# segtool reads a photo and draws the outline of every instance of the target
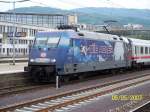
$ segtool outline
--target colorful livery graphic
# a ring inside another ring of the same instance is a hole
[[[113,60],[114,48],[114,43],[109,41],[103,41],[89,40],[75,39],[71,40],[73,41],[73,47],[69,50],[69,54],[73,53],[72,54],[73,58],[74,56],[74,61],[78,63],[81,62],[85,62],[100,61],[106,61]]]

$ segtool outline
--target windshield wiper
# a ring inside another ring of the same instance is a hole
[[[61,36],[60,37],[58,41],[57,46],[57,48],[60,42]]]

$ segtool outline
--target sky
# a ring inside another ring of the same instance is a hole
[[[16,3],[16,8],[22,7],[37,6],[49,7],[56,8],[65,9],[67,10],[76,8],[91,7],[107,7],[122,8],[126,8],[143,9],[150,9],[150,0],[31,0],[26,2],[20,3]],[[1,11],[6,11],[12,9],[13,4],[11,3],[2,3],[0,2],[0,11],[3,12]],[[13,2],[14,0],[1,0],[0,1],[10,1]],[[19,1],[21,0],[16,0],[14,1]]]

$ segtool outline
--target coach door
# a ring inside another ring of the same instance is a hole
[[[119,41],[120,42],[116,42],[114,47],[114,51],[115,61],[124,61],[125,60],[124,57],[125,59],[124,55],[125,51],[124,47],[124,43]]]

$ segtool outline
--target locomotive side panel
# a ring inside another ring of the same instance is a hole
[[[126,58],[128,57],[126,54],[127,51],[125,47],[125,43],[122,41],[118,41],[100,40],[95,40],[83,39],[79,39],[75,38],[77,39],[72,39],[72,47],[70,47],[67,58],[67,62],[64,66],[65,75],[66,74],[82,72],[93,71],[101,70],[118,68],[125,67],[129,66],[127,62],[128,59]]]

